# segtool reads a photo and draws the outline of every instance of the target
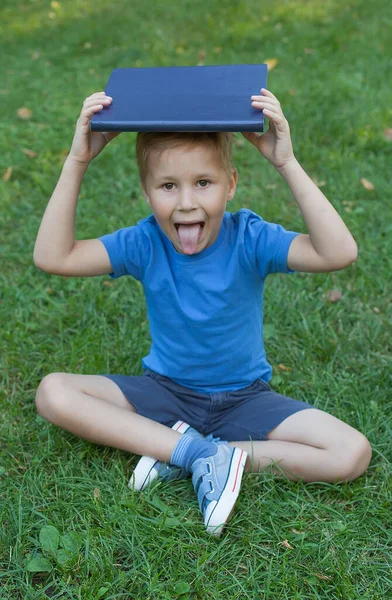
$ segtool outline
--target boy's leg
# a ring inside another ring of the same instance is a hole
[[[181,437],[180,433],[136,413],[135,409],[124,396],[118,386],[107,377],[90,375],[77,375],[62,373],[52,373],[44,378],[37,390],[36,403],[38,412],[50,422],[80,437],[95,443],[110,446],[141,455],[145,454],[163,461],[169,462],[175,446]]]
[[[232,449],[227,445],[220,446],[203,438],[187,436],[136,413],[134,407],[130,406],[116,383],[103,376],[88,376],[54,373],[44,378],[37,391],[36,401],[38,412],[49,421],[87,440],[138,454],[144,454],[165,462],[171,462],[177,466],[192,472],[195,489],[208,531],[218,536],[232,511],[239,492],[242,474],[245,464],[246,452],[237,448]]]
[[[231,445],[242,448],[248,452],[247,470],[257,471],[268,468],[279,474],[280,470],[284,472],[289,479],[296,480],[300,479],[307,482],[318,481],[335,482],[355,479],[365,471],[371,459],[371,447],[365,436],[355,429],[326,412],[312,408],[294,413],[284,420],[267,435],[267,441],[241,442],[232,442]],[[278,465],[277,469],[273,467],[274,462]]]

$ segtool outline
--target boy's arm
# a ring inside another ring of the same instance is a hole
[[[76,207],[82,181],[89,164],[117,134],[90,132],[90,119],[93,114],[102,110],[103,105],[110,105],[110,99],[101,91],[86,99],[77,123],[71,150],[67,159],[64,164],[61,175],[44,214],[37,237],[34,250],[34,262],[37,267],[50,273],[67,276],[90,276],[110,273],[112,269],[108,254],[101,240],[95,239],[76,241],[74,235]]]
[[[357,245],[350,232],[339,215],[321,191],[301,167],[295,158],[294,160],[278,170],[287,183],[300,209],[308,230],[309,234],[301,234],[295,237],[290,246],[287,261],[288,269],[310,272],[322,272],[333,271],[345,268],[357,259]]]
[[[291,141],[289,125],[275,96],[267,90],[261,89],[262,96],[252,96],[252,107],[261,108],[270,121],[269,131],[265,134],[249,133],[243,134],[277,170],[286,181],[299,207],[307,227],[309,234],[301,234],[295,237],[290,246],[288,256],[287,265],[289,269],[311,272],[318,272],[339,270],[351,264],[357,258],[357,246],[355,241],[339,215],[321,191],[305,172],[294,157]]]

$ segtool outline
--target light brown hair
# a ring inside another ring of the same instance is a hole
[[[223,167],[227,173],[228,177],[231,177],[234,167],[232,159],[232,133],[228,132],[138,132],[136,142],[136,156],[140,180],[143,186],[148,170],[148,158],[151,151],[158,151],[158,157],[167,149],[184,145],[190,147],[202,144],[208,145],[216,151]]]

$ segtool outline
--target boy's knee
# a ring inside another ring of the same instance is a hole
[[[59,372],[57,373],[52,373],[44,377],[39,385],[36,394],[36,405],[38,413],[43,417],[50,420],[53,415],[61,410],[61,406],[64,401],[64,395],[63,393],[66,386],[66,374]]]
[[[365,472],[372,458],[372,451],[370,443],[364,435],[358,432],[355,436],[345,448],[340,451],[338,458],[339,480],[344,481],[354,480]]]

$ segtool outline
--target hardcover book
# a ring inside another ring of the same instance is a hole
[[[259,94],[262,87],[266,88],[267,72],[267,64],[242,64],[236,65],[134,68],[118,68],[113,70],[105,89],[106,94],[113,98],[111,105],[93,116],[91,120],[91,131],[227,131],[238,132],[263,131],[264,125],[263,113],[251,106],[251,95]]]

